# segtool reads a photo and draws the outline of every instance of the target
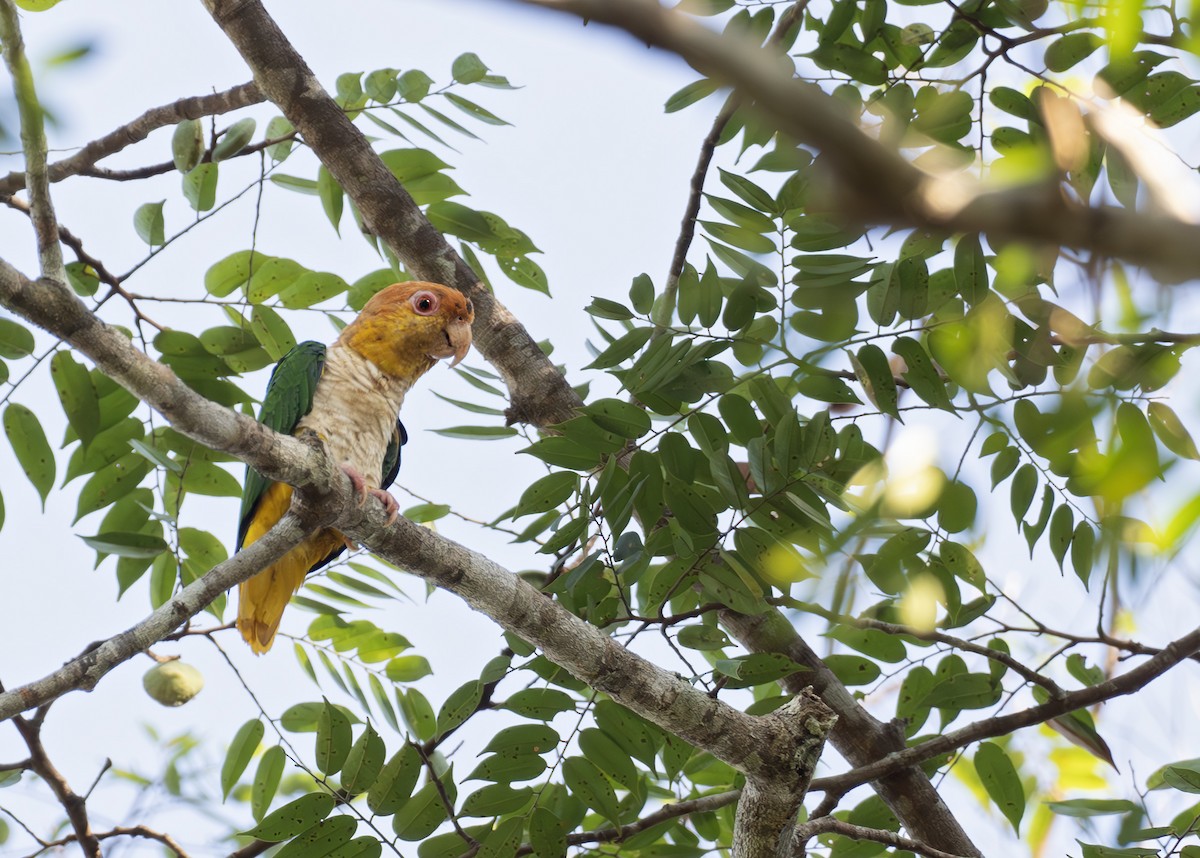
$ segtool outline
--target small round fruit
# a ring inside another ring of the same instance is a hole
[[[203,675],[195,667],[177,660],[159,664],[147,671],[143,678],[143,686],[149,696],[164,706],[180,706],[187,702],[198,694],[204,686]]]

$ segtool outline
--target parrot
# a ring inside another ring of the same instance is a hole
[[[294,346],[274,368],[260,409],[259,422],[280,433],[298,435],[314,433],[330,456],[348,476],[362,505],[372,495],[384,505],[390,522],[398,517],[398,503],[386,490],[395,479],[400,465],[400,449],[408,437],[398,415],[406,392],[441,358],[453,358],[451,367],[462,361],[471,345],[474,313],[471,301],[457,290],[437,283],[411,281],[389,285],[374,295],[330,347],[310,340]],[[286,606],[309,573],[331,562],[351,543],[334,528],[319,529],[269,567],[239,585],[237,628],[256,655],[270,650]],[[292,497],[292,486],[272,481],[248,466],[243,491],[236,550],[256,542],[287,513]]]

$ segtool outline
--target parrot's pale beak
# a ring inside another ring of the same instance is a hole
[[[445,356],[453,356],[451,367],[458,365],[466,356],[472,344],[472,331],[469,322],[462,319],[458,319],[449,323],[446,328],[446,334],[452,353]]]

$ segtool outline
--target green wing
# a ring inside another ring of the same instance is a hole
[[[313,341],[306,341],[299,344],[289,351],[276,366],[269,382],[259,415],[259,421],[275,431],[284,434],[293,434],[299,422],[312,408],[314,393],[325,363],[326,345]],[[244,538],[256,506],[271,482],[252,468],[247,467],[243,490],[236,549],[242,548]]]
[[[383,466],[383,472],[380,484],[380,488],[387,489],[392,485],[399,471],[401,462],[401,447],[408,442],[408,437],[403,423],[397,418],[396,429],[386,451]]]

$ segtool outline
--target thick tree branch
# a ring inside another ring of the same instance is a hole
[[[545,426],[570,419],[581,402],[554,365],[546,357],[518,320],[497,300],[436,229],[372,149],[369,141],[321,86],[306,63],[258,0],[203,0],[207,9],[249,65],[260,90],[278,106],[356,205],[367,227],[384,241],[416,277],[451,285],[470,297],[475,306],[474,341],[481,353],[500,372],[510,392],[509,421]]]
[[[1053,181],[991,193],[960,176],[940,177],[927,175],[892,149],[865,135],[821,88],[793,77],[790,66],[743,35],[719,34],[653,0],[523,0],[528,3],[619,27],[642,41],[678,54],[692,66],[750,100],[777,127],[801,143],[819,148],[856,216],[869,221],[934,228],[945,231],[986,234],[995,239],[1019,239],[1084,249],[1169,271],[1177,277],[1200,276],[1200,226],[1156,213],[1105,206],[1086,207],[1069,201]]]
[[[187,98],[148,110],[136,119],[85,145],[74,155],[51,164],[48,169],[49,182],[57,182],[74,175],[87,175],[97,162],[143,140],[153,131],[189,119],[221,114],[259,103],[266,100],[252,81],[215,94]],[[0,179],[0,194],[17,192],[26,186],[26,173],[12,172]]]
[[[177,430],[213,448],[236,455],[270,478],[296,485],[305,515],[304,524],[291,512],[267,535],[188,587],[140,624],[98,646],[42,680],[0,696],[0,720],[75,689],[91,687],[109,670],[171,632],[221,593],[279,557],[313,527],[332,525],[390,560],[455,593],[513,633],[540,647],[548,658],[633,711],[702,748],[745,774],[758,787],[802,798],[831,718],[821,701],[800,696],[771,716],[759,718],[740,712],[626,650],[600,630],[568,612],[520,578],[487,559],[402,518],[389,528],[384,510],[379,505],[356,506],[347,478],[336,479],[326,455],[192,393],[169,369],[137,351],[121,334],[99,322],[62,284],[29,280],[0,260],[0,303],[56,334],[96,362],[101,369],[162,413]]]
[[[344,507],[333,524],[341,531],[385,559],[464,599],[472,607],[540,650],[551,660],[591,687],[606,694],[630,710],[707,751],[748,776],[789,783],[799,779],[793,755],[814,731],[813,719],[821,719],[829,712],[821,702],[798,695],[792,709],[761,718],[745,715],[623,647],[599,629],[572,614],[519,577],[485,557],[403,518],[388,528],[382,506]]]
[[[904,738],[897,726],[882,723],[865,710],[843,684],[796,632],[793,626],[779,611],[773,609],[753,617],[727,610],[720,613],[721,624],[750,652],[781,652],[808,670],[782,679],[786,691],[794,693],[809,685],[840,718],[830,735],[830,742],[857,771],[904,748]],[[872,785],[908,831],[921,841],[959,855],[981,855],[921,768],[913,764],[906,767],[892,767]],[[835,783],[829,791],[846,792]],[[816,782],[823,785],[830,781],[825,778]]]

